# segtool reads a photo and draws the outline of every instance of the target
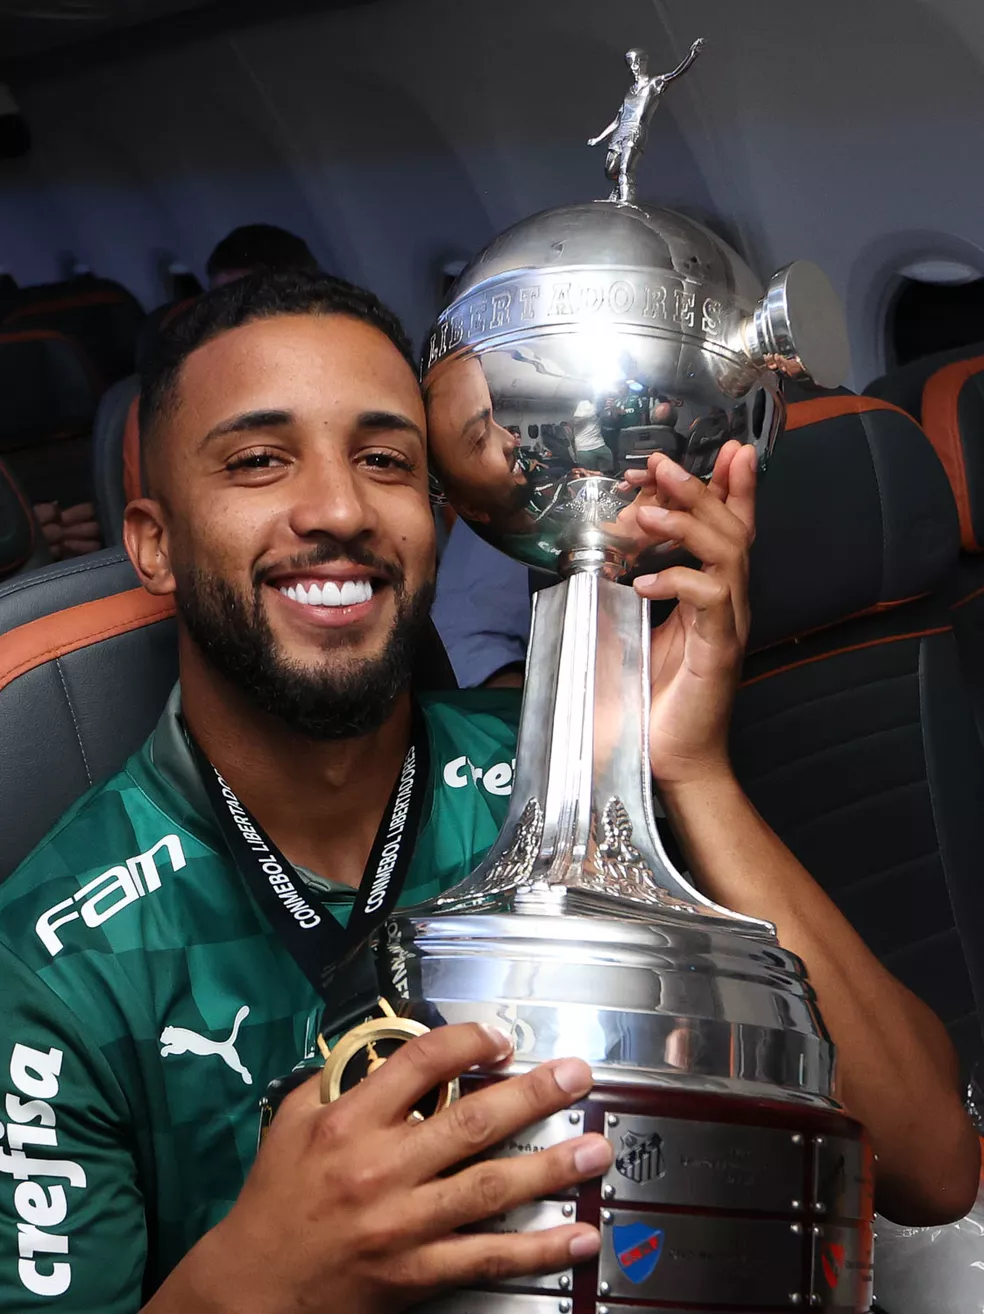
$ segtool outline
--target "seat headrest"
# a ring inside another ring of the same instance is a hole
[[[49,328],[69,334],[81,342],[94,366],[100,373],[103,386],[133,370],[136,338],[145,314],[139,302],[126,288],[112,280],[87,275],[64,282],[21,288],[10,306],[3,311],[2,326],[6,329]]]
[[[752,649],[760,649],[871,610],[885,608],[935,590],[955,566],[959,550],[957,513],[944,469],[916,421],[896,407],[871,397],[831,396],[788,406],[786,432],[780,438],[759,489],[756,539],[751,556]]]
[[[876,397],[890,402],[900,407],[918,420],[922,420],[922,405],[923,391],[930,376],[948,364],[984,354],[984,341],[970,345],[938,352],[896,368],[872,381],[864,390],[865,395]]]
[[[139,378],[132,374],[112,385],[102,397],[92,427],[93,478],[99,520],[107,544],[118,544],[122,542],[123,513],[127,502],[141,496],[139,441],[137,435],[137,409],[139,393]]]
[[[8,450],[52,438],[87,432],[96,410],[98,387],[85,354],[71,339],[55,331],[31,330],[14,333],[0,333],[0,450]]]
[[[0,588],[0,788],[4,850],[0,858],[0,880],[31,850],[67,807],[90,786],[118,770],[127,756],[143,742],[158,718],[177,673],[177,645],[171,603],[143,591],[125,554],[117,549],[19,576]]]
[[[48,558],[48,552],[31,507],[22,489],[8,468],[0,460],[0,582],[21,571],[44,563]]]
[[[959,514],[961,545],[966,552],[984,553],[984,352],[974,357],[953,362],[934,371],[926,380],[922,395],[922,425],[947,474]]]

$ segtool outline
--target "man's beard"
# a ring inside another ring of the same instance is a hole
[[[347,668],[307,667],[290,661],[279,652],[262,604],[263,579],[256,579],[251,603],[222,577],[194,568],[176,572],[176,605],[190,636],[211,668],[248,696],[257,707],[309,739],[323,741],[355,738],[371,733],[387,720],[399,695],[408,687],[416,651],[428,623],[435,585],[429,580],[413,594],[407,593],[403,573],[364,550],[327,544],[304,560],[289,563],[301,576],[304,569],[342,559],[382,571],[394,591],[397,617],[381,654],[348,664]],[[344,652],[344,641],[333,645],[335,652]]]

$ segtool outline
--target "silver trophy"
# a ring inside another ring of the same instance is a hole
[[[666,83],[694,62],[697,44],[673,74],[648,78],[642,51],[627,56],[635,81],[608,133],[614,197],[536,215],[499,236],[462,274],[428,342],[423,376],[434,470],[448,499],[477,532],[518,560],[560,578],[535,598],[514,784],[507,822],[483,864],[444,896],[391,919],[379,950],[386,987],[408,1017],[485,1022],[509,1030],[516,1046],[510,1075],[557,1056],[576,1054],[591,1063],[597,1085],[587,1099],[499,1147],[502,1155],[531,1152],[590,1130],[611,1138],[616,1158],[604,1179],[565,1199],[546,1200],[489,1224],[504,1230],[547,1227],[576,1216],[601,1226],[599,1260],[579,1269],[448,1298],[459,1314],[636,1314],[640,1311],[868,1310],[871,1285],[872,1161],[863,1131],[836,1103],[833,1052],[800,961],[779,947],[772,926],[713,904],[672,866],[655,820],[648,752],[650,607],[623,581],[673,558],[676,548],[646,546],[622,474],[662,450],[702,477],[728,438],[755,444],[764,465],[783,423],[780,373],[837,385],[849,364],[842,310],[824,274],[800,261],[777,273],[764,291],[742,258],[706,228],[678,214],[635,203],[633,179],[649,117]],[[499,1077],[464,1077],[463,1088]]]

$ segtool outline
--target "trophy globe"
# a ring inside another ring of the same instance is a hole
[[[672,559],[675,548],[650,546],[635,524],[636,488],[621,477],[662,451],[703,479],[730,438],[755,445],[763,467],[783,425],[780,376],[804,376],[825,387],[841,383],[848,361],[843,313],[826,277],[810,263],[794,262],[763,287],[736,251],[694,220],[638,202],[633,181],[649,118],[667,84],[694,63],[697,44],[673,73],[649,77],[643,51],[628,52],[633,85],[605,134],[612,197],[537,214],[501,234],[461,274],[427,344],[423,367],[432,467],[447,499],[479,534],[515,559],[557,578],[535,596],[511,807],[499,838],[479,868],[433,902],[393,914],[378,946],[384,989],[409,1019],[484,1022],[510,1031],[516,1048],[506,1076],[569,1053],[590,1062],[596,1083],[588,1098],[498,1148],[501,1154],[529,1153],[590,1130],[613,1142],[614,1164],[602,1179],[561,1200],[544,1200],[488,1225],[505,1230],[547,1227],[576,1217],[601,1227],[601,1254],[576,1270],[455,1294],[442,1303],[460,1314],[638,1314],[642,1311],[868,1310],[871,1297],[872,1154],[862,1128],[845,1114],[836,1099],[834,1053],[801,962],[778,945],[773,926],[713,904],[670,862],[657,824],[648,757],[650,608],[625,581]],[[502,1078],[497,1074],[466,1074],[462,1090]]]

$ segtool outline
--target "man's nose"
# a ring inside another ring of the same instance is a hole
[[[358,473],[343,456],[326,456],[306,461],[296,476],[290,508],[291,529],[301,538],[324,534],[343,540],[352,539],[376,527],[376,518],[371,500],[366,498]]]

